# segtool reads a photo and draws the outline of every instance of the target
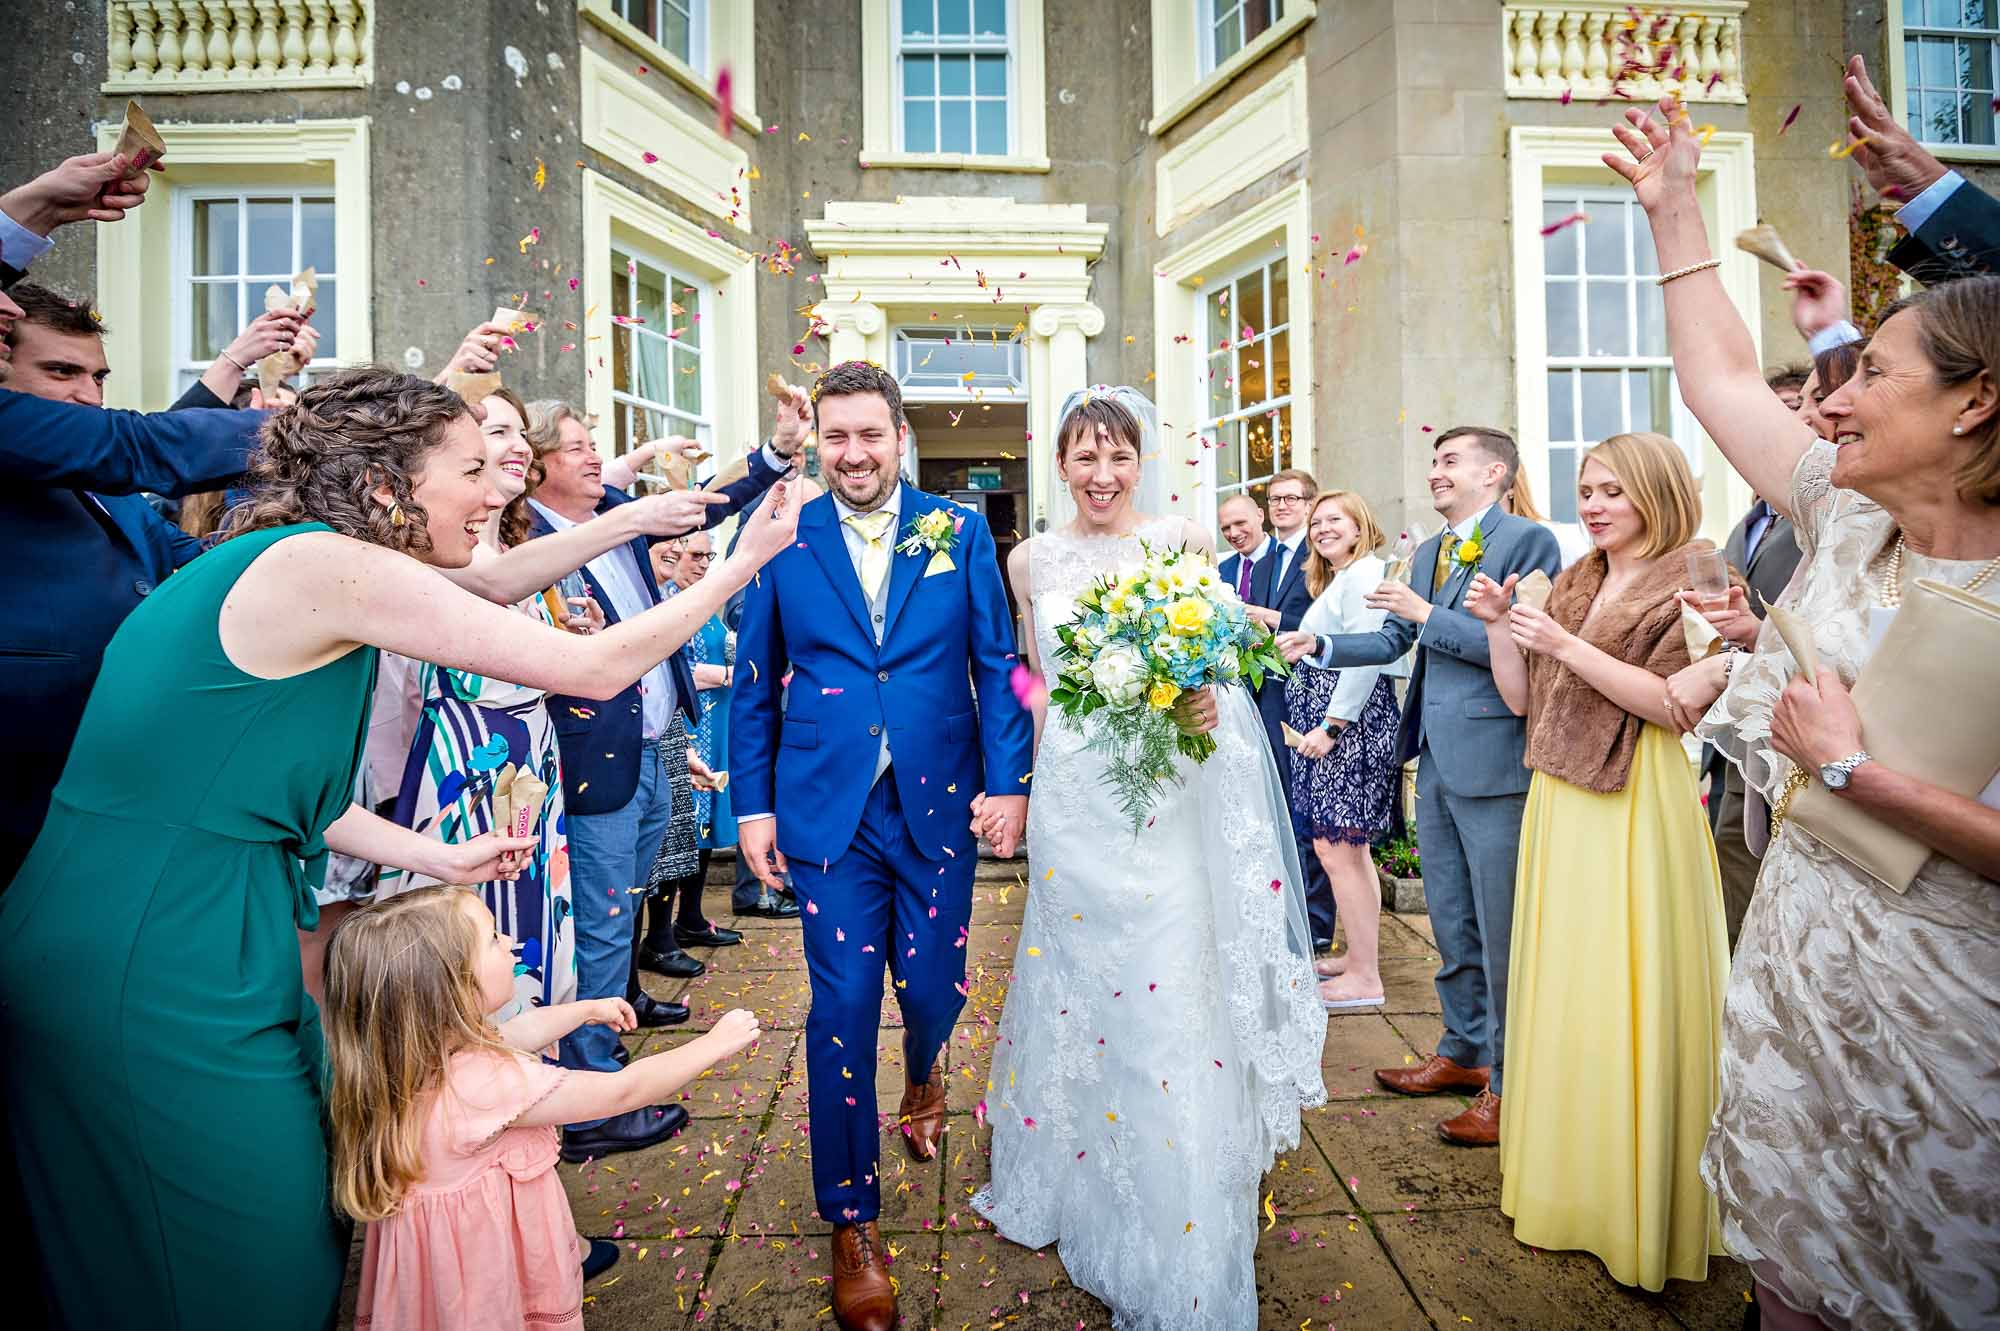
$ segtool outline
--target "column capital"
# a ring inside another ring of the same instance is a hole
[[[1101,308],[1090,302],[1046,304],[1034,308],[1029,320],[1030,331],[1037,337],[1049,338],[1066,328],[1074,328],[1086,337],[1094,337],[1102,332],[1107,321]]]
[[[828,331],[860,334],[865,337],[876,335],[884,329],[886,323],[884,311],[880,306],[871,302],[858,301],[823,301],[813,308],[813,318],[828,326]]]

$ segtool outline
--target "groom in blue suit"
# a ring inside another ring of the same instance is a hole
[[[1032,721],[1011,694],[1015,636],[990,531],[981,516],[900,483],[898,466],[907,435],[898,384],[877,366],[849,361],[826,372],[814,391],[814,415],[827,494],[801,510],[797,545],[773,557],[748,589],[739,630],[730,758],[742,854],[775,893],[788,869],[800,901],[812,999],[806,1030],[814,1188],[819,1213],[833,1225],[833,1308],[847,1331],[874,1331],[894,1324],[895,1302],[876,1225],[880,1202],[875,1067],[885,964],[903,1016],[907,1080],[898,1123],[913,1158],[936,1157],[946,1096],[939,1056],[963,1005],[966,945],[977,845],[968,823],[981,818],[998,853],[1011,856],[1024,826],[1032,755]]]

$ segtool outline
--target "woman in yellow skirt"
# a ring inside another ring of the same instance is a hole
[[[1508,1088],[1501,1114],[1502,1207],[1521,1242],[1548,1249],[1590,1251],[1620,1283],[1658,1290],[1671,1279],[1704,1280],[1709,1256],[1722,1253],[1716,1207],[1702,1183],[1698,1165],[1716,1100],[1728,954],[1717,864],[1692,772],[1667,700],[1665,678],[1690,662],[1676,593],[1689,584],[1688,555],[1714,547],[1693,538],[1701,517],[1696,484],[1678,445],[1658,434],[1624,434],[1588,450],[1579,475],[1579,514],[1594,549],[1556,579],[1545,609],[1480,575],[1465,606],[1487,624],[1495,681],[1512,710],[1528,717],[1526,763],[1534,770],[1520,842],[1512,941],[1513,972],[1507,1017]]]

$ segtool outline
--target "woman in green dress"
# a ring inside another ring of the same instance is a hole
[[[302,987],[298,931],[315,922],[314,886],[329,850],[465,883],[505,876],[531,841],[484,836],[453,846],[399,827],[348,803],[364,736],[377,648],[550,690],[608,699],[685,641],[795,532],[796,510],[776,489],[729,560],[694,592],[596,636],[567,635],[455,586],[437,571],[466,565],[490,510],[500,506],[476,417],[455,394],[414,377],[369,369],[332,376],[266,424],[254,498],[225,541],[151,595],[113,637],[45,827],[0,905],[0,1056],[7,1060],[8,1117],[55,1324],[80,1328],[329,1328],[335,1319],[346,1245],[328,1203],[316,1010]],[[175,744],[160,744],[160,716],[174,717]]]

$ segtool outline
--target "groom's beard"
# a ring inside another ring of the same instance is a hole
[[[884,503],[896,483],[896,472],[876,473],[869,479],[873,486],[864,492],[854,492],[846,488],[856,480],[836,471],[828,473],[831,488],[841,501],[856,512],[872,512]]]

